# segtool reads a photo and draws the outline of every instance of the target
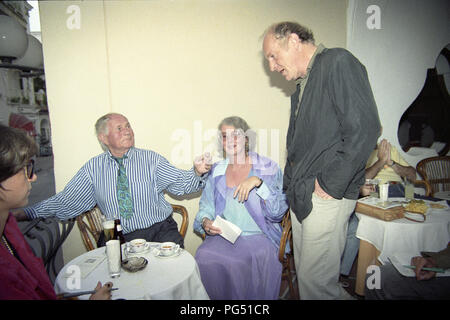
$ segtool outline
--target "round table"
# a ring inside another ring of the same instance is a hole
[[[450,200],[450,191],[440,191],[442,192],[438,192],[434,193],[434,197],[437,198],[441,199]]]
[[[405,218],[391,221],[385,221],[363,214],[356,212],[359,222],[356,237],[360,239],[360,247],[359,251],[356,286],[355,290],[359,295],[364,295],[364,283],[367,266],[377,260],[383,264],[388,262],[388,257],[397,254],[407,253],[413,256],[420,255],[420,251],[425,251],[436,252],[446,248],[450,240],[450,210],[445,201],[435,202],[447,206],[443,209],[428,209],[426,217],[426,221],[422,223],[410,221]],[[403,198],[390,198],[390,200],[397,201],[405,200]],[[426,202],[433,203],[432,201],[425,200]]]
[[[112,299],[129,299],[133,300],[142,299],[169,300],[205,300],[209,299],[201,280],[197,264],[195,260],[190,253],[183,249],[178,256],[165,258],[154,256],[150,251],[140,254],[148,260],[148,265],[142,270],[132,273],[125,271],[122,267],[120,277],[113,279],[109,277],[106,257],[105,246],[85,253],[69,262],[60,272],[55,281],[55,290],[57,294],[65,292],[69,293],[94,289],[98,281],[104,283],[111,281],[117,290],[112,292]],[[90,295],[82,295],[78,299],[88,299]]]

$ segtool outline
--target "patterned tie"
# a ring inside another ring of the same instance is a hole
[[[117,182],[117,196],[119,205],[120,215],[126,219],[131,218],[134,212],[134,206],[129,187],[129,183],[123,163],[123,159],[128,157],[124,156],[123,158],[113,158],[118,162],[119,166]]]

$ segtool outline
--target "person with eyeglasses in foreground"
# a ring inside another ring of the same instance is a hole
[[[27,204],[31,188],[31,183],[36,181],[37,177],[34,171],[34,162],[33,158],[37,152],[37,144],[22,130],[0,125],[0,231],[1,238],[0,245],[0,300],[12,299],[17,300],[34,300],[57,299],[53,286],[46,272],[42,259],[35,256],[20,230],[15,217],[11,214],[12,209],[23,207]],[[95,293],[89,298],[95,300],[105,300],[111,298],[112,283],[108,282],[104,285],[98,282]]]

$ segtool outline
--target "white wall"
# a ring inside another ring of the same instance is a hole
[[[225,116],[238,115],[246,119],[251,127],[261,133],[259,137],[267,142],[258,151],[277,160],[284,168],[285,142],[290,104],[289,95],[294,88],[279,75],[269,74],[261,50],[263,32],[270,24],[285,20],[295,20],[308,26],[314,31],[317,42],[322,42],[329,47],[345,47],[347,1],[325,0],[320,1],[298,0],[186,0],[118,1],[107,0],[103,1],[39,1],[49,110],[51,119],[55,169],[56,190],[60,191],[81,166],[91,157],[101,152],[94,134],[94,122],[106,112],[120,112],[128,117],[135,131],[137,147],[155,150],[183,169],[191,168],[193,157],[211,146],[215,138],[210,135]],[[171,202],[183,204],[189,210],[190,222],[185,242],[187,250],[194,254],[202,240],[192,232],[192,222],[198,210],[199,195],[184,200],[168,198]],[[64,245],[65,262],[84,251],[76,228]],[[80,19],[76,22],[76,11],[77,7]]]
[[[427,69],[435,66],[436,60],[440,52],[450,41],[450,2],[446,0],[349,0],[347,47],[367,68],[374,95],[376,100],[383,129],[383,136],[399,149],[402,155],[414,168],[418,161],[434,154],[435,150],[419,149],[413,150],[407,154],[402,151],[397,136],[397,132],[399,121],[402,115],[419,94],[425,82]],[[379,7],[380,29],[369,29],[367,25],[367,19],[372,26],[375,11],[366,12],[369,5],[375,5]]]

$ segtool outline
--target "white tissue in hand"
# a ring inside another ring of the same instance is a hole
[[[222,232],[220,235],[227,240],[234,244],[236,240],[240,235],[242,231],[239,227],[232,223],[224,219],[219,216],[217,216],[215,220],[212,225],[212,226],[220,228]]]

